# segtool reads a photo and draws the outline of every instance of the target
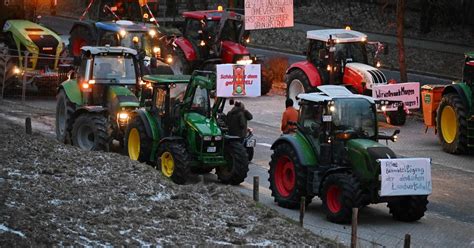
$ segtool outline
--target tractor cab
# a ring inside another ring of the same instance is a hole
[[[463,80],[464,82],[472,87],[474,86],[474,53],[467,53],[466,55],[465,64],[463,70]]]

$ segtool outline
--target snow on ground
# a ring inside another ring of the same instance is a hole
[[[124,245],[141,246],[156,245],[160,246],[177,245],[223,246],[234,245],[263,246],[312,246],[331,247],[337,245],[333,242],[325,240],[298,226],[292,221],[238,193],[232,187],[218,184],[198,184],[179,186],[162,177],[158,171],[150,166],[133,161],[120,154],[82,151],[75,147],[66,146],[38,134],[28,135],[24,134],[24,129],[0,117],[0,244],[5,247],[22,246],[120,246]]]

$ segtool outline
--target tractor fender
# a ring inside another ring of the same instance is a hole
[[[60,84],[58,88],[58,94],[60,90],[63,90],[70,101],[77,105],[83,105],[83,103],[82,94],[76,79],[69,79]]]
[[[185,37],[180,37],[175,40],[175,44],[179,47],[178,48],[182,50],[185,56],[188,61],[194,61],[197,59],[197,55],[190,41],[184,38]]]
[[[175,136],[169,136],[171,137],[166,137],[160,140],[159,143],[160,145],[165,142],[184,142],[184,138],[183,137]]]
[[[288,68],[286,74],[288,74],[292,71],[297,69],[301,70],[305,73],[309,80],[310,84],[312,87],[316,87],[322,85],[321,77],[317,69],[313,64],[308,61],[302,61],[293,64]]]
[[[145,110],[138,110],[137,109],[136,114],[140,119],[142,122],[144,124],[147,137],[152,138],[150,139],[155,140],[153,136],[153,132],[152,131],[150,122],[148,118]]]
[[[91,37],[87,37],[94,41],[97,41],[98,37],[97,36],[97,31],[96,27],[94,23],[89,21],[78,21],[74,23],[72,29],[71,27],[70,35],[74,29],[78,27],[83,27],[90,31],[90,34],[93,36]]]
[[[281,145],[279,144],[285,143],[289,144],[293,149],[295,151],[296,155],[300,162],[304,166],[315,166],[317,163],[317,159],[315,154],[311,145],[301,134],[297,133],[296,135],[282,135],[275,141],[271,147],[271,150],[274,150],[276,146]]]
[[[454,83],[456,84],[452,84],[445,87],[442,93],[443,96],[450,93],[454,93],[458,95],[461,99],[464,105],[467,109],[469,113],[473,113],[471,108],[472,104],[472,98],[468,98],[467,96],[472,96],[473,92],[471,91],[470,87],[463,83]]]
[[[84,114],[89,113],[106,114],[108,110],[108,109],[102,106],[81,106],[75,111],[73,115],[73,119],[75,119],[81,115]]]
[[[240,137],[238,136],[225,135],[224,138],[225,142],[234,141],[239,140],[240,142]]]

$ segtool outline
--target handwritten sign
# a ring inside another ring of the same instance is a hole
[[[402,158],[398,159],[381,159],[379,160],[381,167],[381,196],[390,196],[413,195],[429,195],[432,191],[431,168],[431,160],[428,158]]]
[[[403,83],[382,85],[378,85],[373,87],[372,94],[373,98],[380,99],[398,101],[403,102],[405,106],[409,109],[416,109],[420,108],[420,99],[419,101],[420,93],[420,83],[416,82],[410,83]],[[397,110],[399,103],[393,103],[387,106],[387,111],[393,111]]]
[[[294,27],[293,0],[245,0],[245,30],[266,29],[273,28]]]
[[[221,64],[217,66],[217,97],[256,97],[261,95],[261,69],[259,64],[242,65],[230,64]]]

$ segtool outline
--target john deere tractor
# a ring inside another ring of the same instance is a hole
[[[0,84],[4,83],[5,88],[11,88],[19,87],[24,75],[28,85],[46,93],[55,92],[60,80],[59,77],[58,68],[60,61],[60,55],[63,51],[63,43],[61,39],[57,34],[45,27],[26,19],[26,9],[24,1],[2,1],[0,8],[1,15],[0,20],[3,30],[0,36]],[[25,67],[25,53],[27,53],[27,59]],[[35,6],[29,6],[31,9]]]
[[[269,173],[270,188],[275,201],[281,206],[287,208],[295,208],[299,206],[301,196],[305,197],[308,204],[314,196],[319,196],[322,200],[323,208],[329,220],[338,223],[350,222],[353,209],[373,203],[387,202],[391,213],[395,219],[406,221],[415,221],[424,216],[428,202],[427,198],[432,189],[430,183],[421,183],[414,188],[411,184],[401,185],[407,191],[387,193],[381,188],[386,178],[391,189],[400,187],[395,183],[394,178],[412,179],[410,174],[412,167],[400,166],[401,161],[390,148],[378,142],[380,140],[390,140],[395,141],[398,130],[391,136],[380,134],[378,128],[376,114],[382,103],[368,96],[358,95],[352,93],[342,86],[319,86],[316,93],[304,93],[297,96],[300,100],[300,116],[297,123],[291,123],[298,127],[295,133],[280,136],[271,147],[273,153],[271,157]],[[392,167],[382,170],[381,161],[386,158]],[[395,173],[399,173],[400,177],[381,177],[382,173]],[[424,173],[430,167],[429,160],[424,159]],[[416,191],[423,187],[427,188],[425,192]],[[430,174],[423,174],[424,179],[430,178]]]
[[[138,98],[134,94],[138,92],[139,82],[138,63],[136,58],[137,52],[133,49],[122,47],[90,47],[86,46],[81,48],[81,63],[76,76],[62,83],[59,88],[57,96],[56,119],[56,136],[59,141],[72,144],[86,150],[109,150],[114,139],[123,144],[123,135],[129,119],[129,113],[139,106]]]
[[[474,52],[465,54],[465,59],[462,80],[439,89],[430,89],[430,86],[423,86],[423,107],[425,123],[428,126],[435,126],[438,133],[439,140],[445,152],[456,154],[465,153],[472,153],[474,146],[474,56]],[[426,89],[429,89],[433,93],[426,94]]]
[[[143,90],[141,102],[146,106],[133,112],[125,137],[126,152],[132,160],[155,163],[161,170],[162,174],[176,183],[181,184],[185,183],[191,171],[198,173],[210,172],[214,167],[220,181],[227,184],[237,185],[244,181],[247,175],[249,163],[246,150],[239,137],[226,135],[219,126],[217,120],[217,108],[211,108],[210,92],[215,89],[215,73],[195,71],[191,77],[187,76],[145,76],[144,81],[149,85]],[[182,85],[187,86],[184,92]]]
[[[160,28],[155,21],[150,22],[152,13],[147,11],[146,5],[142,6],[138,0],[130,1],[98,0],[91,0],[88,6],[80,20],[75,22],[70,32],[69,47],[70,54],[77,59],[81,54],[81,46],[106,46],[104,45],[129,47],[138,51],[140,58],[144,60],[148,70],[144,74],[174,74],[166,61],[172,62],[171,54],[166,55],[166,40],[163,36],[164,29]]]

